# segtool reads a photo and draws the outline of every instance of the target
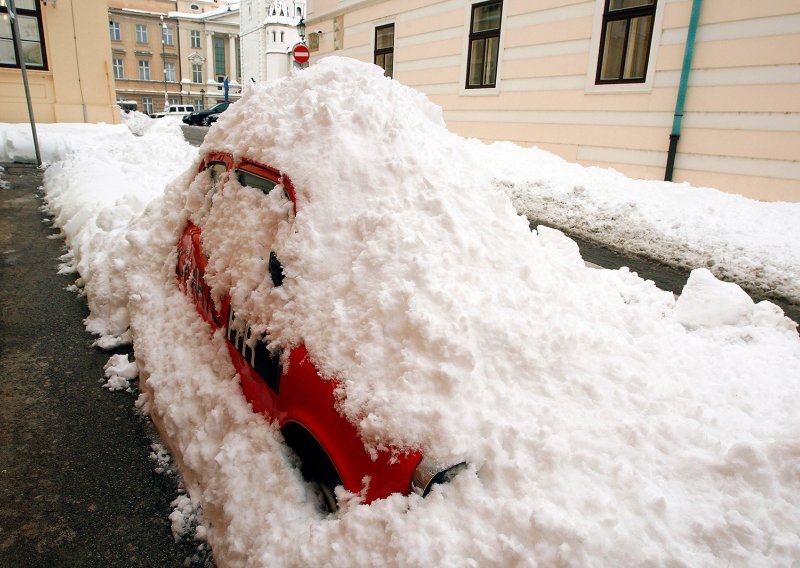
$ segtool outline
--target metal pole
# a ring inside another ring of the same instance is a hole
[[[19,59],[22,74],[23,82],[34,145],[37,166],[41,166],[42,163],[38,141],[32,105],[29,86],[23,52],[21,47],[20,34],[14,0],[8,0],[8,9],[12,24],[16,51]]]
[[[687,33],[687,37],[675,110],[672,129],[670,136],[670,141],[665,172],[665,181],[672,181],[675,160],[677,153],[677,147],[680,136],[682,121],[684,114],[684,104],[688,83],[695,43],[696,32],[698,23],[701,4],[702,0],[693,0],[691,15]]]

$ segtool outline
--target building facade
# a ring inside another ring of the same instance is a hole
[[[244,80],[257,82],[275,79],[287,75],[291,69],[297,66],[292,57],[292,50],[301,40],[297,30],[297,25],[306,15],[306,0],[241,0],[241,30],[243,73]]]
[[[728,2],[724,0],[555,0],[311,0],[306,20],[313,60],[332,53],[377,63],[396,79],[423,92],[443,108],[450,130],[487,141],[504,140],[541,147],[579,164],[612,167],[632,177],[664,180],[678,98],[685,101],[679,127],[672,179],[766,200],[800,201],[800,4],[795,0],[773,0],[769,2]],[[687,43],[694,48],[686,82],[681,79]],[[692,26],[693,5],[699,6],[696,25]],[[695,42],[688,42],[691,28],[697,32]]]
[[[39,0],[16,0],[19,22],[20,40],[25,58],[34,116],[37,122],[119,122],[118,111],[114,104],[113,83],[109,40],[105,31],[106,9],[103,4],[78,5],[77,0],[62,0],[44,3]],[[29,118],[18,56],[13,39],[13,33],[6,1],[0,4],[0,122],[26,122]]]
[[[222,3],[211,0],[108,0],[108,33],[111,43],[112,61],[115,83],[116,101],[136,101],[139,110],[146,113],[160,112],[171,104],[192,104],[198,109],[209,107],[225,98],[224,82],[227,77],[229,98],[234,101],[241,96],[239,30],[239,5]]]

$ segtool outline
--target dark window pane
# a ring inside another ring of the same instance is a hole
[[[13,37],[12,32],[12,28],[11,23],[9,18],[0,16],[0,39],[12,39]]]
[[[394,26],[385,26],[387,27],[377,28],[376,31],[376,49],[388,49],[393,47],[394,30]]]
[[[499,37],[491,37],[486,39],[486,46],[484,70],[484,77],[483,81],[485,85],[494,85],[496,77],[499,40]]]
[[[22,48],[26,65],[39,66],[43,66],[43,60],[41,47],[39,43],[27,42],[22,42]]]
[[[652,20],[652,16],[646,16],[632,19],[630,23],[627,53],[624,72],[624,79],[639,79],[644,78],[647,61],[648,49],[650,42],[650,37]]]
[[[385,55],[383,68],[387,77],[393,77],[393,53],[389,53]]]
[[[501,3],[496,3],[477,7],[473,9],[473,18],[472,33],[500,29]]]
[[[38,21],[36,17],[23,16],[19,16],[19,24],[20,36],[22,40],[39,41],[40,38],[39,33]]]
[[[623,51],[627,20],[615,20],[607,23],[606,28],[605,42],[603,48],[603,58],[601,70],[601,79],[606,80],[621,79],[622,61]]]
[[[13,41],[6,39],[0,39],[0,64],[9,64],[13,65],[16,64],[15,54],[14,50]]]
[[[483,75],[484,63],[484,56],[485,40],[476,40],[471,43],[469,76],[468,83],[470,85],[481,85],[481,80]]]
[[[634,8],[645,6],[649,6],[654,5],[656,0],[610,0],[609,5],[609,11],[613,11],[625,9]]]

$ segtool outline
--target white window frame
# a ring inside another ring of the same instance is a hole
[[[142,102],[143,112],[146,114],[151,114],[154,112],[153,101],[153,97],[143,97]]]
[[[176,70],[174,62],[164,62],[164,76],[166,81],[171,82],[175,82],[175,70]]]
[[[494,87],[478,88],[466,88],[467,67],[469,59],[470,39],[470,27],[472,20],[473,5],[485,3],[488,0],[472,0],[465,4],[465,17],[464,35],[462,47],[462,53],[459,79],[460,83],[458,94],[461,96],[496,96],[500,94],[502,82],[502,67],[504,59],[504,44],[507,27],[508,4],[512,0],[503,0],[503,7],[501,12],[500,35],[498,45],[498,57],[496,78]]]
[[[136,42],[139,43],[144,44],[148,43],[148,32],[146,24],[136,24]]]
[[[652,91],[656,73],[656,63],[658,52],[658,48],[661,42],[664,7],[668,0],[657,0],[650,50],[645,81],[636,83],[622,83],[596,84],[597,71],[599,62],[600,40],[602,35],[603,19],[606,2],[602,0],[595,0],[595,9],[591,41],[589,62],[587,70],[585,93],[646,93]]]
[[[147,60],[143,60],[139,59],[137,64],[139,72],[138,76],[139,80],[146,81],[151,81],[150,66],[150,62]]]
[[[109,21],[110,37],[111,41],[121,41],[121,27],[119,22],[115,21]]]
[[[192,82],[197,83],[203,83],[203,69],[202,64],[192,64]]]
[[[124,60],[121,58],[113,58],[112,60],[113,74],[115,79],[124,79]]]
[[[190,30],[190,42],[191,48],[196,49],[201,49],[201,35],[199,30]]]
[[[174,46],[174,35],[171,27],[166,25],[162,27],[162,40],[166,46]]]

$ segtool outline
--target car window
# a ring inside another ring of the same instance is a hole
[[[207,165],[206,169],[209,169],[212,182],[212,191],[216,190],[218,181],[221,175],[227,171],[227,166],[224,162],[220,161],[212,161]]]
[[[242,170],[236,170],[237,179],[241,185],[253,187],[259,189],[266,194],[270,192],[277,184],[276,182],[261,176]]]

